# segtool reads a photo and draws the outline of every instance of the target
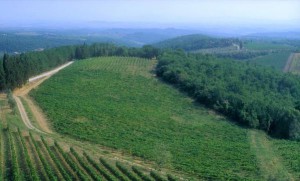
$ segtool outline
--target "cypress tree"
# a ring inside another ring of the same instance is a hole
[[[0,90],[4,90],[6,86],[5,78],[5,74],[3,64],[3,60],[0,60]]]

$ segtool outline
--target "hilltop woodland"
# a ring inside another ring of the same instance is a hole
[[[3,57],[0,68],[0,90],[11,89],[19,87],[26,83],[29,77],[45,71],[55,67],[73,59],[83,59],[91,57],[108,56],[119,56],[140,57],[149,59],[155,57],[159,59],[156,71],[157,75],[167,82],[173,84],[181,90],[187,93],[198,102],[226,115],[241,124],[253,128],[261,129],[272,135],[283,138],[296,139],[300,139],[300,82],[298,76],[287,74],[268,68],[262,67],[248,63],[216,58],[212,56],[199,54],[187,54],[182,51],[163,51],[151,46],[145,46],[141,48],[136,48],[118,47],[111,44],[98,44],[88,45],[84,44],[79,46],[68,46],[46,50],[41,52],[31,52],[13,56],[6,54]]]
[[[156,70],[157,75],[165,81],[174,85],[191,96],[198,102],[203,104],[231,118],[240,124],[255,128],[261,129],[272,135],[283,138],[296,139],[300,139],[300,86],[299,77],[294,75],[282,73],[273,69],[258,66],[248,63],[229,60],[217,59],[211,56],[205,55],[186,54],[179,51],[177,52],[165,52],[159,57],[159,61]]]
[[[232,44],[236,44],[240,46],[241,47],[243,46],[242,42],[237,39],[231,38],[222,38],[224,39],[209,37],[209,36],[194,34],[196,35],[187,35],[178,37],[160,42],[153,45],[154,46],[158,48],[167,49],[182,49],[186,51],[198,50],[200,49],[213,48],[220,47],[218,48],[231,46]]]
[[[4,53],[3,59],[0,63],[0,83],[0,90],[13,89],[19,87],[23,85],[28,81],[29,77],[36,75],[40,73],[51,69],[55,67],[63,64],[74,59],[83,59],[91,57],[106,56],[127,56],[148,58],[152,58],[158,56],[159,50],[149,46],[145,46],[141,48],[136,48],[118,47],[111,44],[96,44],[88,45],[84,44],[79,46],[67,46],[45,50],[40,52],[30,52],[12,56]]]

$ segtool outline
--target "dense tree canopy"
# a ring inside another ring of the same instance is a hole
[[[213,54],[216,56],[222,58],[229,58],[239,60],[243,60],[250,59],[255,57],[267,55],[272,52],[264,51],[237,51],[237,52],[215,53]]]
[[[242,46],[242,42],[237,39],[231,38],[215,38],[197,34],[195,35],[188,35],[175,38],[167,40],[154,44],[153,46],[160,48],[167,49],[182,49],[186,51],[192,51],[201,49],[223,47],[233,46],[231,45],[236,44],[240,46]]]
[[[284,138],[300,139],[300,114],[299,110],[300,92],[300,84],[299,77],[289,74],[285,74],[269,68],[261,67],[251,64],[242,62],[227,60],[221,60],[210,56],[198,55],[187,55],[182,52],[176,52],[170,53],[165,52],[159,59],[156,71],[158,76],[164,80],[175,85],[196,99],[195,100],[228,116],[239,123],[254,128],[258,128],[264,130],[272,135]]]

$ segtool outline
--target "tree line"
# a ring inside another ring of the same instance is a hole
[[[174,49],[172,50],[182,49],[186,51],[193,51],[201,49],[214,48],[220,47],[219,48],[231,46],[234,44],[238,45],[241,49],[243,46],[243,42],[235,38],[215,38],[207,36],[196,34],[194,35],[187,35],[167,40],[154,44],[153,45],[153,46],[164,49]]]
[[[217,53],[213,53],[213,55],[217,56],[215,57],[223,58],[227,58],[239,60],[245,60],[253,58],[260,56],[264,56],[274,52],[266,51],[237,51],[235,52],[228,52],[222,53],[224,52]]]
[[[300,140],[300,82],[299,77],[291,74],[285,74],[270,68],[258,66],[250,63],[217,58],[208,55],[194,54],[187,54],[181,51],[175,52],[165,52],[159,57],[159,61],[156,68],[157,75],[163,80],[174,85],[191,96],[198,102],[223,114],[242,125],[263,130],[272,135],[278,137]]]
[[[66,46],[44,50],[45,51],[23,53],[18,55],[14,55],[4,54],[2,60],[0,60],[0,90],[12,89],[20,87],[26,83],[30,77],[54,68],[65,63],[74,59],[83,59],[91,57],[104,56],[133,56],[137,57],[150,58],[157,57],[160,51],[157,49],[147,45],[140,48],[130,48],[118,46],[111,44],[101,43],[103,44],[96,44],[88,45],[86,44],[74,46]]]

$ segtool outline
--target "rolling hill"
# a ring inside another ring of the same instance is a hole
[[[215,38],[203,35],[195,34],[191,35],[187,35],[174,38],[163,41],[153,44],[154,47],[165,49],[182,49],[186,51],[195,51],[200,49],[217,48],[228,47],[234,45],[232,44],[240,45],[240,41],[238,39],[230,38]]]
[[[286,150],[287,146],[295,146],[293,141],[281,142],[268,138],[265,134],[258,131],[242,128],[232,123],[225,118],[195,103],[185,95],[158,80],[151,72],[156,61],[137,58],[107,57],[82,60],[77,62],[70,67],[57,74],[31,93],[32,96],[46,113],[55,131],[72,138],[88,141],[96,145],[101,144],[144,159],[153,161],[164,168],[174,169],[187,174],[194,178],[206,180],[225,180],[232,179],[255,180],[264,180],[270,178],[276,178],[289,179],[294,177],[298,178],[296,168],[298,164],[293,162],[294,166],[289,165],[292,161],[288,155],[281,154],[281,150]],[[296,156],[294,152],[288,151],[292,155]],[[274,159],[284,160],[274,162]],[[290,173],[287,169],[295,170]],[[262,150],[266,154],[261,154]]]

